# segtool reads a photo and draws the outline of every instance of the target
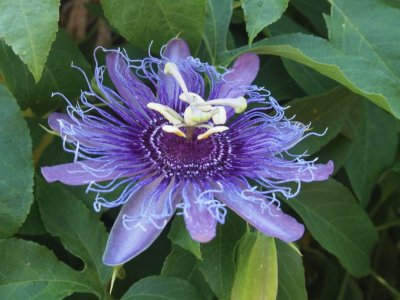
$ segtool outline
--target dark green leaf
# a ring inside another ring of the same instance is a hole
[[[0,178],[0,218],[1,222],[0,231],[0,236],[5,237],[13,235],[23,223],[27,216],[33,199],[32,193],[33,179],[32,144],[27,125],[13,96],[10,92],[0,85],[0,101],[1,105],[0,114]]]
[[[198,261],[194,255],[188,251],[176,245],[172,245],[172,250],[166,259],[162,270],[161,275],[166,276],[175,277],[187,280],[203,295],[205,299],[214,299],[214,295],[199,269]]]
[[[0,3],[0,38],[6,42],[28,67],[34,77],[36,82],[38,82],[42,74],[43,69],[53,41],[54,41],[58,27],[57,25],[59,16],[59,0],[22,0],[18,1],[8,0],[2,0]]]
[[[212,60],[211,62],[214,63],[217,57],[220,52],[226,51],[227,36],[229,27],[230,20],[232,15],[232,0],[207,0],[207,8],[203,40],[207,50],[209,53]]]
[[[254,39],[261,30],[265,27],[273,23],[279,19],[282,15],[286,9],[288,5],[288,0],[241,0],[245,16],[246,24],[246,30],[248,34],[249,40],[250,45]]]
[[[295,100],[289,103],[290,108],[286,110],[286,115],[290,117],[295,115],[295,120],[307,124],[311,123],[312,131],[320,134],[326,132],[323,136],[310,136],[301,142],[292,149],[291,152],[296,153],[304,153],[306,150],[309,153],[314,153],[320,149],[339,134],[343,127],[347,119],[348,114],[356,101],[360,100],[358,95],[356,95],[343,88],[338,88],[322,95],[309,97]]]
[[[168,237],[174,244],[178,245],[194,254],[198,259],[201,259],[200,243],[197,242],[193,240],[187,230],[182,217],[181,216],[177,216],[173,221]]]
[[[328,251],[335,255],[346,269],[354,276],[358,277],[367,275],[371,272],[370,261],[370,256],[372,249],[378,238],[376,230],[372,223],[366,214],[357,203],[350,191],[339,183],[331,179],[325,182],[304,184],[301,192],[296,200],[286,202],[301,216],[308,229],[317,241]]]
[[[305,284],[305,279],[304,268],[302,262],[302,258],[298,252],[291,247],[280,240],[276,240],[276,249],[278,257],[278,291],[277,300],[304,300],[308,299]]]
[[[302,14],[307,17],[309,21],[313,24],[316,31],[322,35],[326,36],[327,30],[323,15],[329,13],[330,6],[327,0],[309,0],[305,1],[299,0],[291,0],[290,3]]]
[[[36,84],[33,77],[28,71],[26,67],[20,60],[11,50],[10,48],[0,41],[0,56],[7,59],[0,59],[0,68],[5,80],[5,84],[15,96],[22,109],[32,107],[37,112],[41,114],[55,109],[60,103],[60,97],[52,98],[52,92],[58,92],[62,93],[72,101],[74,97],[79,96],[82,89],[86,88],[86,82],[83,75],[77,70],[71,67],[72,62],[79,67],[91,77],[90,67],[76,45],[75,45],[64,31],[60,30],[57,35],[56,41],[53,44],[40,81]]]
[[[154,300],[158,299],[169,300],[198,300],[202,299],[202,298],[195,288],[186,281],[178,278],[159,276],[152,276],[141,280],[133,285],[126,293],[122,298],[122,300]]]
[[[232,213],[229,213],[226,218],[226,222],[223,226],[219,225],[217,229],[217,235],[211,242],[201,245],[201,251],[203,259],[200,263],[200,268],[205,278],[218,298],[222,300],[226,299],[230,299],[232,286],[235,272],[235,265],[234,261],[235,253],[235,248],[245,231],[245,223],[237,216]]]
[[[37,198],[43,222],[46,229],[53,235],[59,237],[67,250],[79,257],[85,262],[85,275],[96,287],[99,294],[103,292],[103,285],[111,276],[112,268],[105,266],[102,262],[102,254],[104,250],[107,239],[107,234],[104,226],[93,213],[88,210],[84,204],[80,201],[62,185],[56,183],[50,184],[38,179],[37,186]]]
[[[92,291],[87,286],[85,277],[79,272],[72,269],[61,263],[51,251],[45,247],[29,241],[14,239],[2,239],[0,242],[0,294],[3,299],[62,299],[66,296],[76,291],[87,292]]]
[[[237,256],[237,268],[234,283],[232,289],[231,299],[237,300],[246,299],[276,299],[278,287],[278,269],[277,252],[274,238],[265,236],[261,233],[247,231],[239,245]]]
[[[394,159],[398,142],[395,119],[383,110],[366,101],[358,103],[351,112],[347,125],[348,133],[354,141],[353,148],[348,157],[345,164],[346,170],[355,193],[364,207],[368,204],[372,189],[378,179],[380,173],[390,166]]]
[[[199,46],[203,35],[205,19],[206,5],[206,0],[182,0],[178,1],[160,0],[101,0],[105,15],[112,25],[120,32],[122,36],[135,45],[144,49],[148,49],[149,45],[153,41],[152,51],[156,51],[169,40],[179,35],[183,38],[192,46],[192,50],[196,50]]]
[[[327,77],[322,75],[314,70],[306,66],[291,60],[283,59],[283,63],[286,69],[290,75],[303,90],[310,96],[314,95],[318,95],[326,92],[338,86],[338,83]]]

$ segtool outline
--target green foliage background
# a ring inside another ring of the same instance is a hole
[[[188,0],[104,0],[100,1],[0,0],[0,299],[277,299],[281,300],[324,299],[399,299],[400,158],[398,146],[400,109],[400,2],[396,0]],[[39,172],[40,166],[71,161],[71,157],[62,152],[61,141],[43,130],[49,112],[65,110],[65,104],[51,97],[52,92],[61,92],[74,102],[87,83],[70,64],[78,66],[91,76],[94,63],[92,53],[96,46],[125,47],[132,59],[145,56],[151,43],[151,51],[157,56],[162,45],[176,35],[189,42],[193,55],[216,66],[228,66],[240,53],[253,52],[260,54],[262,65],[256,84],[267,87],[286,109],[286,113],[305,123],[311,122],[314,132],[328,132],[322,137],[310,137],[295,147],[294,152],[307,152],[323,161],[334,160],[336,173],[329,181],[305,184],[298,198],[282,202],[286,209],[305,223],[308,233],[295,245],[288,245],[257,233],[233,213],[229,213],[226,224],[218,229],[218,235],[211,243],[201,245],[190,240],[180,217],[176,217],[150,249],[125,265],[111,295],[109,291],[113,269],[103,266],[101,258],[109,230],[118,210],[95,214],[91,206],[94,195],[85,193],[84,189],[45,183]]]

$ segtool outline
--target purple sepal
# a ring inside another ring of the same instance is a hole
[[[304,226],[296,221],[294,218],[286,214],[272,203],[263,209],[260,204],[242,199],[240,195],[232,192],[228,194],[219,194],[218,197],[221,201],[234,211],[240,216],[257,229],[266,235],[278,238],[288,243],[300,239],[304,233]]]
[[[151,216],[142,212],[146,209],[146,200],[148,200],[159,182],[158,181],[146,186],[133,195],[123,207],[120,212],[113,226],[109,236],[103,257],[103,263],[110,266],[115,266],[123,264],[146,250],[160,234],[172,216],[173,212],[169,216],[165,216],[164,218],[151,221]],[[168,199],[170,189],[159,197],[157,204],[160,207],[164,206]]]
[[[217,222],[215,219],[206,208],[200,208],[198,204],[193,204],[185,210],[184,217],[186,227],[191,236],[193,240],[198,241],[196,242],[206,243],[210,241],[214,238],[216,234],[216,230]]]
[[[175,38],[170,40],[167,44],[163,53],[163,56],[170,60],[171,61],[175,61],[181,59],[183,59],[189,56],[190,56],[190,50],[188,45],[184,40],[177,38]]]
[[[111,180],[120,177],[120,172],[116,171],[107,171],[99,172],[104,169],[104,163],[95,161],[82,161],[80,162],[70,163],[53,166],[43,167],[41,169],[42,174],[46,180],[46,181],[51,182],[59,181],[65,184],[70,185],[84,185],[88,184],[92,182],[99,182]]]

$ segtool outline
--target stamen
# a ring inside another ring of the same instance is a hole
[[[156,111],[165,117],[171,124],[175,125],[183,123],[184,120],[183,119],[176,111],[169,107],[158,103],[151,102],[147,104],[147,107],[151,109]]]
[[[164,125],[162,128],[162,130],[168,133],[172,133],[177,135],[177,136],[186,138],[186,134],[177,127],[175,126],[168,125]]]
[[[202,134],[198,135],[197,139],[200,140],[208,138],[211,134],[219,133],[225,131],[229,129],[228,127],[224,126],[217,126],[209,129],[205,132]]]
[[[180,73],[178,68],[177,65],[171,62],[169,62],[165,64],[164,71],[165,74],[173,76],[181,88],[184,94],[188,96],[185,98],[189,99],[189,92],[187,87],[181,74]]]
[[[207,101],[203,104],[204,103],[195,104],[196,106],[215,105],[229,106],[233,108],[235,112],[236,113],[240,113],[244,111],[247,107],[247,102],[245,98],[243,97],[239,97],[237,98],[228,98],[216,99]]]

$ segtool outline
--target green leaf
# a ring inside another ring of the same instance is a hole
[[[22,0],[18,1],[8,0],[1,0],[0,5],[0,38],[6,42],[28,67],[34,78],[37,83],[41,77],[42,72],[53,41],[54,41],[58,27],[59,9],[59,0]]]
[[[182,0],[178,1],[160,0],[101,0],[105,15],[110,22],[120,33],[124,37],[133,44],[146,50],[153,41],[152,51],[156,51],[169,40],[179,35],[191,45],[193,51],[199,47],[203,35],[206,9],[206,0]]]
[[[282,15],[286,9],[288,5],[288,0],[241,0],[245,16],[246,24],[246,30],[248,34],[249,40],[250,45],[254,39],[257,35],[262,29],[278,20]]]
[[[231,296],[231,300],[250,299],[276,299],[278,287],[278,267],[277,254],[274,237],[268,237],[258,232],[250,232],[248,231],[240,242],[237,257],[237,268]]]
[[[7,237],[13,235],[23,223],[29,212],[33,199],[32,193],[33,179],[32,144],[27,125],[13,96],[10,92],[0,85],[0,101],[1,105],[0,114],[0,192],[0,218],[1,222],[0,231],[0,237]]]
[[[59,261],[51,251],[45,247],[29,241],[14,239],[0,239],[0,274],[0,294],[3,299],[62,299],[76,291],[83,292],[89,292],[91,291],[86,284],[86,279],[81,273],[70,268],[63,263]]]
[[[302,258],[299,253],[287,244],[277,239],[276,242],[276,249],[278,257],[278,289],[277,300],[304,300],[308,299],[305,284],[305,279],[304,268],[302,262]]]
[[[311,123],[312,131],[319,134],[326,132],[323,136],[315,136],[311,135],[294,147],[290,152],[297,153],[304,153],[306,150],[309,153],[314,153],[320,149],[339,134],[345,124],[347,117],[355,102],[360,100],[358,95],[354,94],[343,88],[337,88],[323,95],[308,97],[299,99],[289,102],[288,106],[291,106],[286,111],[286,115],[290,117],[295,115],[295,120],[307,124]]]
[[[347,125],[350,136],[354,141],[353,148],[346,160],[345,164],[345,168],[355,193],[363,206],[367,205],[373,188],[381,172],[391,165],[395,157],[398,142],[398,138],[396,130],[396,122],[394,118],[381,109],[365,101],[358,103],[351,112]]]
[[[89,65],[78,48],[64,31],[60,30],[52,47],[40,81],[36,84],[33,77],[18,57],[12,52],[11,48],[0,41],[0,57],[6,57],[0,60],[0,69],[3,75],[6,85],[15,96],[19,104],[23,110],[31,107],[36,112],[43,114],[58,107],[60,101],[60,97],[52,98],[52,92],[59,92],[63,94],[73,102],[75,97],[79,97],[81,90],[87,86],[84,76],[77,70],[71,67],[72,62],[79,67],[90,76],[91,73]]]
[[[158,299],[167,300],[200,300],[202,299],[201,295],[197,292],[195,288],[186,281],[182,279],[170,277],[158,276],[151,276],[141,280],[133,285],[124,295],[120,300],[154,300]]]
[[[367,215],[356,202],[354,197],[349,190],[339,183],[331,179],[325,182],[318,182],[303,185],[302,190],[296,200],[286,202],[301,216],[308,229],[316,240],[328,251],[336,256],[349,273],[356,277],[365,276],[371,272],[370,261],[370,255],[374,245],[378,238],[376,229]]]
[[[330,6],[327,0],[309,0],[305,1],[299,0],[291,0],[290,3],[302,14],[307,17],[309,21],[313,24],[315,30],[324,36],[326,36],[327,30],[326,24],[325,24],[323,15],[329,14],[329,10]]]
[[[198,261],[194,255],[190,252],[176,245],[172,245],[172,249],[171,252],[165,260],[161,273],[161,275],[166,276],[175,277],[187,280],[203,295],[205,299],[214,299],[215,296],[211,289],[205,280],[202,274],[199,269],[199,265]]]
[[[237,216],[232,213],[228,213],[225,225],[219,225],[217,229],[217,235],[211,242],[201,245],[201,251],[203,259],[200,263],[200,268],[206,280],[218,298],[222,300],[226,299],[230,299],[232,285],[234,280],[235,268],[234,257],[235,259],[235,248],[245,231],[245,223]]]
[[[218,54],[226,50],[227,35],[232,14],[232,0],[207,0],[207,7],[203,40],[206,47],[210,55],[212,64],[214,64]]]
[[[346,53],[340,48],[319,37],[297,33],[274,37],[254,43],[251,48],[244,47],[222,54],[227,61],[223,62],[226,64],[236,56],[248,51],[255,52],[261,54],[276,55],[294,60],[309,67],[326,76],[331,78],[345,86],[355,93],[362,95],[378,105],[392,113],[400,119],[400,101],[397,100],[400,93],[400,79],[397,77],[376,65],[375,60],[366,59],[359,55],[352,53]],[[353,47],[358,49],[357,45]]]
[[[88,210],[84,204],[79,200],[62,185],[57,183],[49,184],[38,178],[37,187],[37,198],[42,219],[45,227],[49,233],[60,238],[66,249],[75,255],[81,258],[85,263],[85,268],[84,272],[87,279],[91,281],[93,286],[95,286],[99,294],[104,293],[103,286],[111,276],[112,268],[105,266],[102,262],[102,256],[108,236],[104,226],[95,214]]]
[[[290,75],[303,90],[309,95],[317,95],[325,93],[330,90],[338,86],[337,82],[325,76],[306,66],[291,60],[283,59],[283,63],[287,71]]]
[[[193,240],[187,230],[183,219],[181,216],[177,216],[173,220],[171,228],[169,232],[168,237],[174,244],[178,245],[194,254],[198,259],[202,259],[200,248],[200,243],[197,242]]]

